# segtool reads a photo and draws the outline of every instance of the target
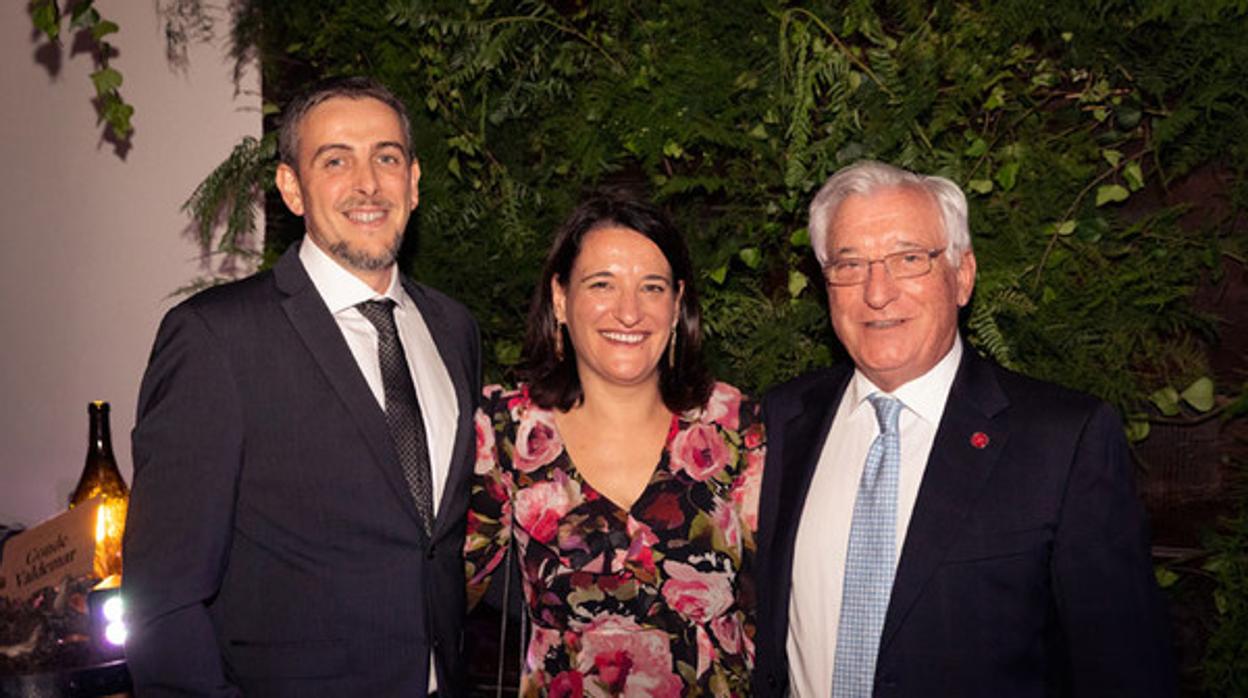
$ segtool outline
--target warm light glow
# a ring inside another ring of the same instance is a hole
[[[108,512],[102,504],[97,510],[97,515],[95,531],[95,537],[97,545],[102,544],[105,540],[108,528]]]
[[[95,575],[101,579],[121,572],[121,550],[128,500],[124,498],[110,497],[106,496],[98,508],[95,532],[96,542]]]

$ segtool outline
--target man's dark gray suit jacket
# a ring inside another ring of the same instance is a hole
[[[878,656],[874,697],[1043,698],[1058,696],[1173,696],[1175,676],[1164,613],[1152,572],[1147,533],[1120,421],[1111,407],[1084,395],[1014,374],[982,358],[966,347],[930,454],[900,556]],[[768,446],[760,504],[757,659],[754,686],[757,696],[781,696],[789,688],[786,644],[795,540],[810,482],[853,367],[844,365],[800,377],[771,391],[763,400]]]
[[[126,654],[138,695],[269,696],[423,696],[427,689],[430,651],[436,657],[438,688],[449,696],[464,694],[463,629],[465,586],[461,554],[465,530],[468,478],[474,458],[473,414],[479,389],[480,353],[477,326],[464,307],[438,292],[404,279],[404,286],[422,314],[454,384],[459,414],[452,462],[431,538],[424,533],[382,413],[332,316],[300,263],[295,245],[268,272],[200,293],[170,311],[160,328],[142,386],[133,444],[135,478],[125,538],[123,591],[132,632]]]

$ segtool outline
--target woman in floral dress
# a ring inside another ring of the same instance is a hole
[[[700,317],[688,253],[681,237],[657,208],[631,198],[603,194],[580,205],[557,234],[534,299],[525,344],[527,384],[512,392],[488,387],[477,420],[477,456],[466,549],[470,596],[478,600],[512,542],[519,559],[530,629],[522,673],[521,696],[747,696],[754,649],[753,555],[764,436],[756,407],[731,386],[710,381],[700,360]]]

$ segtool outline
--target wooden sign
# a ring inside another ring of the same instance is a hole
[[[102,500],[97,498],[85,502],[66,512],[8,539],[3,546],[3,558],[0,562],[0,597],[23,601],[41,588],[59,583],[66,577],[72,578],[94,574],[97,543],[97,517]]]

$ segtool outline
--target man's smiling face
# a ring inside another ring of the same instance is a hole
[[[298,129],[298,171],[286,164],[278,165],[277,182],[284,201],[293,213],[304,217],[308,237],[352,273],[376,288],[375,281],[388,280],[410,215],[418,203],[419,166],[409,157],[407,135],[403,131],[398,114],[386,104],[371,98],[334,97],[316,106],[302,119]]]
[[[893,279],[883,264],[871,264],[866,283],[850,286],[827,286],[830,315],[835,332],[859,369],[878,387],[890,392],[927,372],[950,350],[956,336],[958,309],[969,301],[975,278],[975,258],[969,250],[961,255],[961,264],[955,269],[945,253],[934,257],[931,273],[913,278]],[[877,260],[889,254],[909,250],[924,251],[945,248],[947,243],[939,207],[933,197],[921,189],[903,186],[881,189],[866,195],[850,195],[840,204],[829,224],[828,259],[855,257]]]

